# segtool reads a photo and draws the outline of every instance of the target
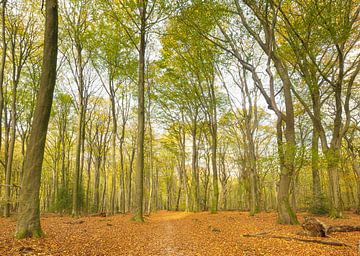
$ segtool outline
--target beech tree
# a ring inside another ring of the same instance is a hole
[[[43,59],[42,69],[39,92],[34,113],[33,126],[30,137],[24,167],[24,173],[20,198],[19,215],[17,223],[16,234],[16,238],[35,237],[39,237],[43,234],[40,223],[40,207],[39,196],[42,166],[47,131],[53,99],[53,94],[56,81],[56,71],[58,44],[58,5],[57,0],[46,0],[46,14]]]

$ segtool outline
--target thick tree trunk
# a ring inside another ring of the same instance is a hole
[[[57,0],[46,0],[46,22],[45,27],[44,50],[42,69],[39,92],[34,114],[32,129],[30,136],[25,162],[25,170],[22,182],[22,188],[20,197],[19,212],[16,230],[16,237],[21,238],[34,236],[38,237],[42,235],[40,223],[40,201],[39,197],[41,174],[42,165],[47,131],[50,115],[56,78],[56,73],[58,30],[58,7]]]
[[[356,158],[354,159],[353,157],[353,169],[355,173],[357,186],[357,198],[356,203],[357,201],[356,212],[358,214],[360,214],[360,167],[359,163],[358,163]]]
[[[339,162],[340,154],[339,149],[330,148],[326,153],[327,164],[327,168],[329,181],[329,185],[330,205],[330,209],[329,216],[333,218],[341,218],[342,216],[342,210],[341,199],[339,179]]]
[[[286,166],[285,153],[286,149],[283,144],[282,139],[282,121],[279,117],[277,127],[277,134],[278,146],[280,166],[280,179],[277,193],[278,211],[278,222],[282,224],[297,224],[298,222],[295,213],[292,208],[290,204],[290,188],[292,173],[288,166]]]
[[[144,179],[144,143],[145,121],[145,105],[144,98],[145,76],[145,67],[146,33],[146,0],[140,0],[138,8],[139,8],[141,21],[140,28],[140,36],[139,59],[139,69],[138,92],[138,126],[137,147],[136,182],[136,206],[134,218],[135,221],[142,222],[144,221],[143,216],[143,195],[144,185],[143,187]]]

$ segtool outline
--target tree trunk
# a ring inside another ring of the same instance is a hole
[[[217,134],[216,129],[215,127],[212,136],[212,141],[211,150],[212,154],[211,158],[213,175],[213,193],[211,209],[211,213],[217,213],[218,209],[219,192],[218,183],[217,161]],[[214,124],[215,126],[217,125],[215,124]]]
[[[126,211],[126,195],[125,176],[124,159],[123,144],[125,133],[125,125],[123,124],[122,130],[121,132],[122,134],[120,138],[120,186],[119,195],[120,211],[121,213],[125,213]],[[131,177],[130,179],[130,183],[131,183]],[[131,189],[131,185],[130,184],[130,189]]]
[[[30,136],[25,162],[25,170],[22,182],[22,188],[20,197],[19,212],[16,230],[16,237],[21,238],[34,236],[38,237],[42,235],[40,223],[40,201],[39,196],[41,176],[41,172],[47,131],[50,115],[56,78],[57,47],[58,35],[58,7],[57,0],[46,0],[46,18],[44,42],[44,51],[41,77],[37,103],[35,108],[32,129]]]
[[[147,0],[139,0],[138,8],[139,8],[141,22],[140,27],[140,36],[139,59],[139,69],[138,92],[138,125],[137,148],[136,181],[136,208],[134,218],[135,221],[142,222],[144,221],[143,216],[143,203],[144,163],[144,143],[145,121],[145,105],[144,98],[145,76],[145,67],[146,33],[146,5]]]
[[[76,46],[77,59],[78,81],[79,105],[78,122],[78,126],[76,146],[76,152],[75,167],[73,181],[72,204],[72,215],[77,217],[80,213],[80,189],[81,183],[80,185],[81,173],[81,162],[82,162],[81,158],[83,135],[84,131],[83,128],[85,107],[84,104],[84,81],[83,74],[82,51],[82,47],[77,41]]]
[[[318,148],[319,136],[317,131],[315,127],[313,130],[312,141],[312,155],[311,159],[312,175],[312,186],[313,184],[312,190],[313,200],[312,211],[314,211],[314,213],[320,213],[320,212],[323,207],[320,176],[319,171],[319,152]]]
[[[194,117],[192,131],[192,182],[194,201],[194,211],[197,212],[200,210],[200,205],[199,185],[198,164],[198,152],[196,139],[197,135],[197,122],[196,117]]]
[[[95,156],[95,164],[94,183],[94,193],[93,210],[94,212],[98,212],[99,210],[100,190],[100,177],[101,161],[101,157],[99,156]]]
[[[291,178],[292,178],[290,170],[286,169],[285,151],[284,146],[282,140],[282,121],[279,117],[277,127],[277,135],[279,155],[280,167],[280,179],[279,183],[277,196],[278,206],[278,222],[281,224],[297,224],[298,222],[295,214],[290,204],[290,190]]]
[[[6,160],[5,177],[5,182],[7,186],[5,188],[5,200],[6,202],[4,210],[4,217],[10,217],[11,199],[11,181],[12,169],[14,153],[16,137],[16,131],[17,109],[17,89],[20,77],[21,67],[16,67],[15,58],[15,44],[11,44],[11,51],[12,57],[14,60],[12,66],[12,76],[13,82],[11,102],[11,110],[10,123],[11,121],[10,128],[10,140],[9,142],[5,162]]]
[[[354,172],[355,172],[357,187],[357,200],[356,213],[359,214],[360,214],[360,167],[359,163],[358,163],[356,158],[354,159],[353,157],[353,164],[352,164]]]
[[[1,151],[2,143],[2,118],[4,103],[4,94],[3,90],[4,78],[4,74],[6,59],[7,46],[6,37],[6,19],[5,21],[6,15],[6,8],[7,0],[3,0],[2,3],[2,10],[1,14],[2,18],[2,25],[1,23],[2,29],[1,33],[2,35],[2,42],[1,40],[2,46],[2,52],[0,68],[0,149]]]
[[[132,150],[132,151],[129,163],[129,169],[128,186],[128,210],[130,213],[132,206],[132,180],[133,168],[133,164],[135,156],[135,152],[136,148],[134,147]]]
[[[342,210],[340,192],[339,178],[339,174],[338,172],[339,166],[340,150],[333,147],[329,147],[331,148],[326,151],[327,168],[329,180],[329,185],[330,205],[330,209],[329,216],[332,218],[341,218],[342,216]]]
[[[116,109],[115,102],[115,93],[113,89],[112,85],[109,86],[111,105],[111,109],[113,126],[112,133],[112,144],[111,149],[112,147],[112,160],[111,158],[112,164],[112,184],[111,188],[110,205],[110,213],[113,214],[115,213],[115,209],[116,181],[116,174],[117,170],[116,159],[116,147],[117,127]],[[110,83],[111,85],[111,80]]]

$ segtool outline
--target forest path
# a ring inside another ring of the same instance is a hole
[[[155,215],[151,217],[151,221],[157,224],[156,225],[155,233],[159,235],[154,242],[158,244],[161,249],[162,247],[161,255],[167,256],[168,255],[181,256],[186,255],[179,247],[179,242],[178,238],[180,234],[179,233],[181,223],[179,221],[188,216],[192,214],[188,213],[182,212],[160,212]]]

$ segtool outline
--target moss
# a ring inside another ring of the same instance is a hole
[[[135,215],[130,219],[135,222],[140,222],[140,223],[144,222],[144,218],[143,217],[138,215]]]
[[[44,236],[44,234],[40,227],[39,229],[29,230],[24,229],[16,232],[15,237],[17,239],[22,239],[30,237],[39,238],[40,238]]]

